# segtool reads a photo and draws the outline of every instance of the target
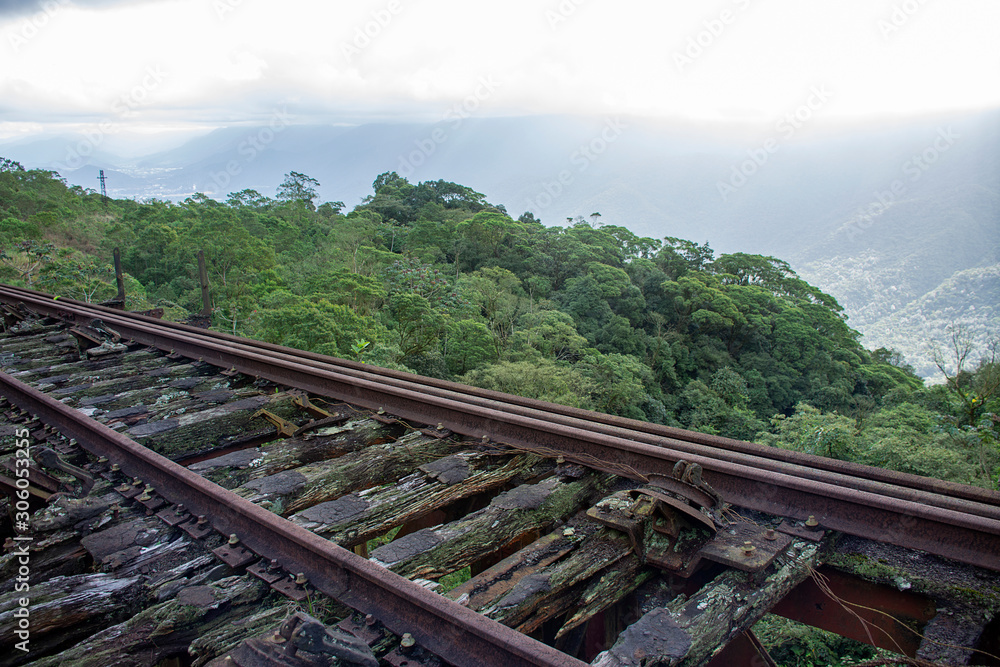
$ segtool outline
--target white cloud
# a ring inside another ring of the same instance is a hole
[[[613,3],[590,0],[509,0],[503,3],[471,3],[466,0],[379,0],[361,3],[326,3],[313,0],[293,0],[279,5],[258,0],[166,0],[144,3],[53,3],[53,11],[31,14],[0,14],[0,88],[5,122],[22,123],[102,117],[144,84],[150,67],[167,73],[125,120],[130,123],[222,123],[266,117],[278,104],[297,104],[299,117],[332,122],[377,117],[433,117],[473,92],[483,76],[492,76],[504,84],[484,104],[482,113],[629,113],[654,116],[769,122],[802,102],[812,85],[825,84],[836,94],[818,120],[1000,106],[1000,45],[992,33],[1000,21],[1000,4],[990,0],[953,0],[949,3],[894,0],[726,0],[708,5],[637,0]]]

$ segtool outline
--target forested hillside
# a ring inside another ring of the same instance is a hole
[[[978,362],[982,350],[969,352],[948,384],[928,389],[891,350],[864,350],[836,300],[801,279],[781,259],[740,253],[718,255],[707,245],[676,238],[641,238],[621,226],[602,225],[599,212],[561,227],[545,227],[529,213],[516,218],[472,189],[446,181],[412,183],[392,172],[377,176],[370,196],[349,212],[341,202],[318,202],[317,182],[304,174],[289,172],[273,199],[251,189],[232,194],[224,204],[199,194],[182,202],[111,200],[65,183],[54,174],[0,161],[0,279],[75,298],[99,302],[113,294],[110,258],[114,247],[122,250],[130,308],[165,307],[168,316],[180,320],[202,307],[196,273],[196,252],[205,250],[213,293],[212,327],[267,341],[561,403],[995,488],[1000,457],[996,431],[1000,370],[994,359]]]
[[[108,191],[118,197],[153,197],[180,202],[199,191],[220,202],[231,192],[251,188],[270,195],[290,165],[318,179],[321,198],[345,200],[348,211],[370,193],[372,176],[388,166],[413,181],[455,181],[475,188],[516,215],[527,209],[548,226],[601,210],[604,222],[626,226],[639,236],[688,238],[723,251],[775,255],[788,262],[801,277],[837,299],[867,348],[892,347],[924,378],[943,382],[927,347],[947,345],[945,326],[959,320],[981,346],[997,328],[972,305],[990,295],[949,290],[947,283],[962,271],[999,266],[1000,246],[1000,114],[992,109],[822,128],[809,124],[791,138],[780,134],[780,148],[758,168],[746,159],[760,150],[765,134],[739,124],[709,125],[633,117],[553,116],[479,117],[437,122],[371,122],[350,126],[292,124],[280,129],[233,124],[153,154],[143,152],[143,137],[126,133],[110,135],[88,155],[67,159],[67,148],[89,141],[83,134],[0,140],[0,151],[31,167],[56,170],[70,183],[96,188],[99,170],[106,170]],[[924,299],[933,291],[950,291],[945,309],[939,299]],[[261,136],[270,137],[265,150],[247,150]],[[580,151],[594,142],[601,152]],[[906,310],[905,322],[895,315]]]

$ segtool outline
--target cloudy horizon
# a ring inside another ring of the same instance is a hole
[[[259,0],[38,0],[0,2],[0,141],[81,131],[91,124],[112,122],[115,131],[149,136],[205,132],[226,125],[265,123],[277,113],[290,113],[300,124],[352,124],[383,121],[428,122],[456,113],[495,116],[548,114],[625,115],[672,121],[739,125],[770,124],[804,109],[818,125],[1000,107],[1000,46],[991,33],[1000,20],[1000,4],[986,0],[957,0],[949,4],[917,0],[800,3],[796,0],[725,0],[711,6],[667,7],[644,0],[613,4],[587,0],[516,1],[479,7],[455,0],[380,0],[339,7],[299,0],[276,6]]]

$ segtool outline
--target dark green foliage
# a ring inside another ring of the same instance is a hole
[[[767,615],[753,627],[753,631],[764,646],[773,660],[781,667],[845,667],[878,657],[898,657],[898,656],[864,644],[775,615]]]
[[[638,237],[626,228],[577,218],[565,227],[546,227],[528,213],[515,219],[470,188],[442,180],[414,184],[390,171],[375,177],[372,196],[344,215],[342,202],[317,203],[316,180],[290,171],[273,200],[251,189],[231,194],[223,204],[198,194],[182,202],[111,200],[107,205],[92,192],[70,187],[50,172],[28,171],[5,159],[0,162],[0,240],[3,277],[79,298],[101,299],[113,292],[108,270],[112,248],[120,246],[131,291],[177,313],[201,310],[196,254],[206,253],[215,327],[264,340],[606,412],[961,481],[995,486],[1000,458],[996,437],[1000,372],[994,357],[979,363],[970,350],[945,386],[927,388],[892,350],[865,351],[835,300],[799,278],[784,260],[744,253],[717,256],[708,245],[671,237],[660,240]]]

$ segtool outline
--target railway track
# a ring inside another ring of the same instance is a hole
[[[72,439],[86,452],[60,447],[97,480],[91,494],[119,495],[156,516],[238,574],[249,566],[255,577],[294,601],[321,593],[340,604],[338,626],[351,635],[326,640],[362,664],[373,657],[351,644],[350,636],[379,646],[377,658],[389,664],[570,665],[594,658],[600,664],[628,664],[629,630],[655,634],[653,611],[682,590],[711,598],[711,576],[724,566],[749,590],[766,591],[746,614],[763,613],[817,564],[825,529],[923,551],[988,570],[1000,571],[1000,498],[993,492],[527,400],[259,343],[7,286],[0,291],[9,330],[0,350],[7,372],[0,376],[11,428],[27,418],[34,441]],[[631,603],[634,624],[616,640],[596,636],[593,620]],[[471,579],[442,594],[440,580],[468,567]],[[650,580],[669,573],[669,594],[648,592]],[[120,510],[110,522],[148,520]],[[747,619],[730,618],[732,628],[740,629]]]

